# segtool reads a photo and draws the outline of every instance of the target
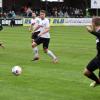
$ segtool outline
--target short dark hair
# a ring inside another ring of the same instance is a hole
[[[41,13],[45,13],[46,15],[46,11],[44,10],[40,10]]]
[[[92,21],[95,25],[96,26],[100,26],[100,17],[94,17],[93,16]]]

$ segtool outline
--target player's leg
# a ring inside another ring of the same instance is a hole
[[[12,20],[11,18],[10,26],[12,27],[13,25],[12,24]]]
[[[99,80],[100,82],[100,67],[99,69],[99,74],[98,72]]]
[[[90,85],[90,87],[94,87],[98,85],[100,85],[100,84],[97,84],[94,80]],[[100,68],[99,70],[98,76],[99,78],[99,83],[100,81]]]
[[[31,36],[32,40],[32,47],[34,54],[34,60],[33,58],[34,61],[39,59],[39,51],[37,46],[34,47],[34,42],[37,37],[38,33],[36,32],[34,33],[32,33],[32,38]]]
[[[15,26],[15,20],[14,18],[13,26]]]
[[[32,43],[32,47],[34,54],[34,60],[40,59],[39,58],[39,51],[37,45],[36,47],[33,41]]]
[[[94,83],[92,84],[89,85],[91,86],[97,86],[95,85],[100,84],[99,78],[93,73],[97,68],[98,70],[98,67],[100,63],[97,58],[94,58],[88,65],[85,69],[84,71],[84,75],[90,79],[94,81]]]
[[[38,60],[39,60],[39,57],[37,45],[35,42],[32,42],[32,47],[34,54],[33,61]]]
[[[53,60],[54,63],[57,63],[58,61],[57,57],[56,57],[52,51],[48,49],[49,45],[50,39],[44,39],[43,42],[43,48],[44,52],[48,54]]]
[[[37,45],[41,44],[42,42],[40,37],[36,38],[32,43],[32,47],[35,53],[35,58],[34,56],[33,61],[38,60],[39,60],[39,57]]]

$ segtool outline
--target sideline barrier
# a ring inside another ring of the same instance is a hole
[[[31,24],[31,19],[33,18],[23,18],[23,26],[30,26]]]
[[[69,26],[80,26],[91,25],[92,19],[93,18],[66,18],[65,21],[66,25]]]
[[[49,18],[50,24],[50,26],[66,26],[66,22],[65,24],[66,18]]]
[[[10,25],[11,19],[1,19],[0,20],[2,20],[2,25],[6,26],[9,25]],[[15,19],[15,24],[18,25],[23,25],[23,20],[21,19]]]
[[[91,25],[92,19],[93,18],[49,18],[50,24],[50,26],[80,26]],[[17,25],[30,26],[31,22],[31,19],[33,18],[25,18],[21,19],[15,19],[16,26]],[[11,19],[0,19],[1,20],[2,20],[2,24],[5,25],[9,25],[11,20]]]
[[[78,26],[91,25],[92,19],[93,18],[49,18],[50,24],[50,26]],[[31,20],[31,18],[24,18],[23,21],[23,26],[30,26]]]

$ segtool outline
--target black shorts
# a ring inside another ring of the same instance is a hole
[[[32,34],[31,38],[34,39],[38,38],[38,33],[39,35],[40,31],[39,31],[32,33]]]
[[[46,49],[48,49],[50,40],[50,38],[46,38],[38,37],[39,38],[35,39],[35,43],[38,45],[43,44],[43,48]]]
[[[100,69],[100,59],[97,57],[96,57],[92,60],[91,60],[87,66],[87,69],[91,72],[95,71],[96,69]]]

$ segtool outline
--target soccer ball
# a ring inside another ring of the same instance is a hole
[[[22,68],[19,66],[14,66],[12,69],[12,73],[17,76],[21,74],[22,72]]]

